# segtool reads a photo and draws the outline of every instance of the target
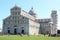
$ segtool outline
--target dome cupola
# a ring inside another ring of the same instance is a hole
[[[33,6],[29,12],[29,14],[35,17],[36,17],[36,15],[34,11]]]

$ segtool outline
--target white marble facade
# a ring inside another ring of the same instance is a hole
[[[18,6],[14,6],[14,7],[10,9],[10,14],[11,12],[10,16],[6,17],[8,18],[3,19],[3,33],[6,34],[19,34],[17,33],[23,34],[36,35],[41,34],[39,33],[43,34],[47,33],[46,34],[49,32],[52,34],[57,34],[57,13],[54,9],[51,14],[51,18],[47,19],[49,18],[45,19],[46,18],[42,19],[36,19],[36,15],[33,9],[33,7],[27,14],[27,12],[23,10],[19,7]],[[52,23],[51,24],[51,22],[52,22]]]
[[[21,7],[13,6],[15,7],[11,8],[11,15],[4,19],[3,22],[3,33],[6,34],[18,34],[19,33],[23,34],[36,35],[34,34],[38,35],[39,34],[39,30],[40,24],[36,22],[35,21],[35,17],[29,14],[20,8]]]

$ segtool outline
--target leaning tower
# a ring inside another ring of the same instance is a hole
[[[57,11],[55,10],[53,10],[51,14],[51,20],[53,23],[52,29],[50,30],[52,30],[52,34],[57,34]]]

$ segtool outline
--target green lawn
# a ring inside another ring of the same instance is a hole
[[[29,36],[25,35],[22,36],[18,35],[0,35],[0,40],[60,40],[60,37],[48,37],[47,35],[43,36],[45,35],[37,35],[39,36],[35,35],[34,36],[32,35]]]

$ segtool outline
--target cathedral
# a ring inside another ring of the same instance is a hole
[[[11,13],[9,16],[4,19],[3,20],[3,33],[6,34],[27,34],[32,35],[45,34],[49,34],[47,33],[53,34],[57,34],[57,11],[55,10],[53,10],[51,14],[51,18],[47,19],[36,19],[36,13],[35,13],[33,8],[30,8],[32,9],[28,12],[27,12],[23,10],[19,7],[15,5],[15,6],[10,9],[10,13]]]

